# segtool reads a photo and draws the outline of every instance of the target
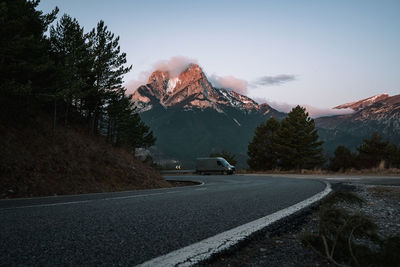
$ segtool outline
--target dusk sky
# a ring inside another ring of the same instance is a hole
[[[87,32],[96,25],[99,20],[104,20],[109,29],[120,37],[121,50],[127,53],[128,63],[133,65],[132,71],[124,77],[126,84],[131,87],[135,80],[143,80],[143,74],[152,70],[157,62],[175,57],[188,58],[197,62],[214,82],[229,79],[240,84],[238,89],[259,101],[265,100],[276,107],[285,107],[284,103],[295,104],[307,104],[315,107],[324,108],[330,107],[382,93],[393,95],[400,93],[400,1],[241,1],[195,1],[181,0],[155,1],[149,0],[143,1],[67,0],[42,0],[38,8],[48,12],[57,5],[60,10],[58,18],[66,13],[77,19]]]

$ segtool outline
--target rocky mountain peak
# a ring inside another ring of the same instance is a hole
[[[240,110],[246,112],[251,112],[255,111],[267,114],[272,108],[267,105],[259,105],[251,99],[234,91],[217,88],[214,88],[207,78],[201,67],[196,64],[190,64],[178,76],[172,76],[170,72],[158,70],[154,71],[150,76],[147,84],[139,87],[133,94],[133,98],[140,110],[145,111],[150,110],[152,105],[156,104],[160,104],[165,107],[179,107],[188,110],[195,108],[201,109],[210,108],[221,112],[228,107]]]
[[[148,80],[147,84],[160,83],[161,83],[168,80],[169,78],[169,73],[165,71],[157,70],[150,75],[150,76]]]
[[[346,103],[338,106],[334,107],[334,109],[344,109],[349,108],[354,110],[357,111],[361,109],[371,105],[375,103],[386,99],[390,97],[389,96],[388,94],[379,94],[368,98],[353,102]]]

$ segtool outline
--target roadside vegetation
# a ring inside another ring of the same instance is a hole
[[[122,85],[124,75],[131,70],[132,66],[126,66],[126,54],[120,51],[119,38],[110,31],[102,20],[92,29],[86,33],[77,20],[65,14],[56,22],[57,8],[47,15],[36,9],[40,1],[14,0],[5,0],[0,3],[0,135],[0,197],[4,197],[85,192],[167,186],[159,175],[134,157],[136,148],[147,148],[156,142],[151,130],[141,120],[134,107],[130,97]]]
[[[353,173],[371,173],[400,174],[400,147],[385,140],[378,133],[373,133],[371,137],[363,140],[361,144],[357,147],[355,152],[342,145],[340,145],[336,148],[332,157],[326,156],[322,149],[323,142],[319,140],[317,129],[315,127],[314,120],[310,118],[304,108],[297,106],[289,113],[287,117],[280,122],[271,117],[266,123],[261,124],[256,128],[254,136],[248,147],[248,154],[249,158],[248,163],[251,171],[266,171],[278,173],[282,172],[285,173],[289,172],[315,174],[321,174],[330,172]]]
[[[385,238],[378,235],[378,225],[370,218],[364,214],[357,208],[365,204],[365,201],[355,193],[342,190],[338,190],[328,196],[324,200],[319,208],[318,218],[319,222],[318,231],[315,233],[303,233],[300,237],[301,242],[306,246],[311,248],[324,258],[336,266],[398,266],[400,259],[399,251],[400,247],[400,236],[394,233],[390,236]]]

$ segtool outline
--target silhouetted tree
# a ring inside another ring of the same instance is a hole
[[[82,111],[85,94],[94,85],[91,80],[92,58],[89,51],[90,45],[87,40],[87,37],[84,33],[84,29],[79,25],[78,21],[65,14],[61,18],[56,25],[50,28],[51,54],[56,64],[57,76],[54,93],[55,99],[55,112],[57,107],[57,100],[61,100],[60,106],[63,107],[63,115],[65,123],[67,125],[70,109],[74,109],[82,115],[87,113]]]
[[[113,141],[116,145],[121,146],[121,145],[126,146],[133,150],[136,148],[148,148],[155,143],[156,139],[149,127],[145,125],[136,111],[130,96],[126,96],[124,92],[110,102],[106,109],[108,116],[107,115],[108,123],[107,121],[108,129],[108,138]]]
[[[127,73],[131,70],[132,66],[126,67],[123,65],[127,62],[125,53],[121,53],[119,43],[119,37],[114,37],[114,34],[110,32],[104,24],[104,21],[100,21],[94,29],[89,33],[88,38],[91,45],[91,51],[93,58],[93,77],[94,81],[93,90],[88,93],[85,101],[91,121],[91,127],[93,132],[98,132],[98,124],[104,111],[104,109],[109,103],[113,96],[126,92],[122,85],[123,81],[123,75]]]
[[[305,109],[299,106],[295,106],[291,111],[286,118],[282,120],[281,125],[274,138],[273,139],[273,151],[277,152],[278,165],[285,169],[311,169],[322,166],[325,161],[322,154],[322,147],[323,141],[319,141],[318,133],[313,119],[311,119]]]
[[[222,150],[221,152],[212,153],[211,152],[210,157],[222,157],[230,163],[230,164],[235,166],[237,163],[236,158],[235,160],[236,155],[232,154],[231,152],[226,150]]]
[[[360,146],[357,149],[359,153],[358,158],[358,163],[361,168],[374,168],[378,166],[382,161],[389,161],[389,141],[383,141],[383,138],[376,132],[372,134],[371,139],[364,139]]]
[[[351,152],[348,148],[342,145],[340,145],[335,149],[334,154],[334,155],[330,160],[329,169],[334,171],[345,170],[356,167],[356,162],[357,156],[356,154]]]
[[[53,65],[48,53],[49,43],[44,34],[47,30],[48,25],[54,20],[58,10],[56,7],[49,15],[35,9],[38,5],[40,1],[12,0],[2,0],[0,3],[0,37],[0,105],[2,109],[1,113],[6,119],[10,113],[14,115],[12,117],[14,121],[18,115],[20,117],[32,112],[31,108],[36,106],[37,102],[43,99],[51,86],[52,71]]]
[[[275,119],[272,116],[266,123],[262,123],[256,128],[254,137],[248,146],[248,154],[249,158],[248,163],[251,169],[256,170],[268,170],[273,169],[277,167],[277,156],[272,146],[274,141],[274,138],[280,126],[279,122]]]
[[[388,167],[396,168],[400,168],[400,147],[398,147],[394,144],[390,144],[388,148]]]

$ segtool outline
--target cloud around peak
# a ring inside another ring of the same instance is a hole
[[[232,76],[221,76],[214,74],[208,77],[209,80],[214,87],[221,88],[234,91],[240,94],[246,95],[247,94],[247,90],[248,82],[245,80],[240,79]]]
[[[354,110],[350,109],[341,109],[341,110],[329,108],[321,108],[313,106],[306,104],[299,105],[303,107],[304,107],[309,114],[310,117],[315,118],[328,116],[341,115],[350,114],[355,112]],[[283,102],[273,101],[268,99],[255,97],[253,100],[260,104],[265,103],[266,103],[275,109],[282,112],[289,113],[293,108],[297,106],[297,104],[291,104]]]
[[[153,64],[152,72],[156,70],[166,71],[169,72],[170,76],[172,77],[176,77],[186,69],[191,64],[198,64],[198,63],[197,59],[181,56],[174,56],[167,60],[160,60]]]
[[[146,84],[149,78],[154,71],[159,70],[168,72],[172,78],[178,76],[182,72],[191,64],[198,64],[198,60],[196,59],[183,56],[174,56],[169,59],[164,60],[160,60],[152,64],[152,66],[149,70],[140,72],[137,78],[130,81],[126,83],[127,93],[132,93],[139,87]]]

